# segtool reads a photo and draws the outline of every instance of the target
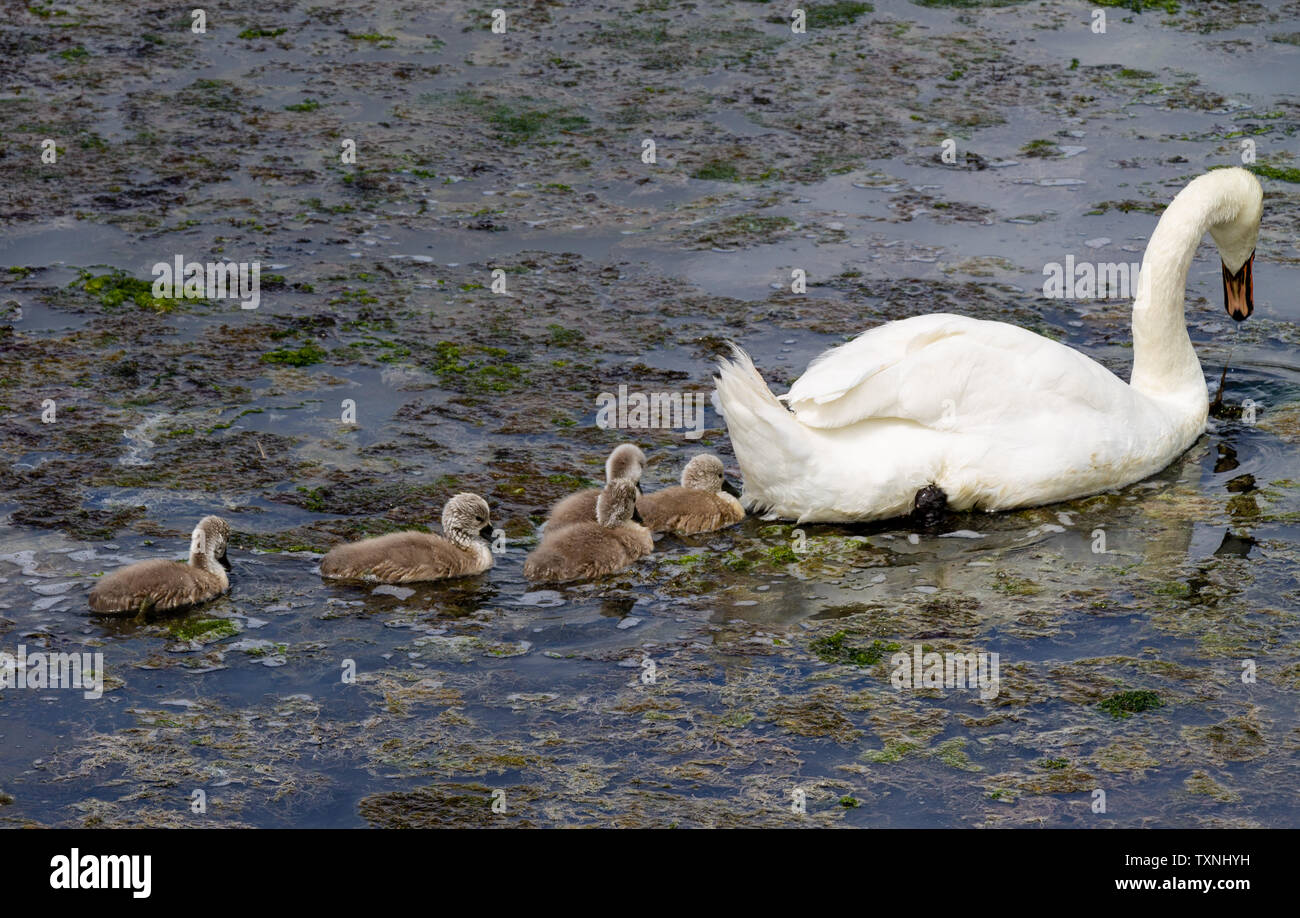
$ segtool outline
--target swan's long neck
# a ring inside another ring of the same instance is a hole
[[[1205,379],[1187,331],[1184,304],[1187,275],[1200,241],[1210,227],[1235,218],[1236,212],[1231,197],[1216,193],[1204,176],[1181,191],[1165,210],[1146,248],[1133,313],[1133,340],[1134,358],[1131,386],[1153,398],[1186,397],[1206,398]]]

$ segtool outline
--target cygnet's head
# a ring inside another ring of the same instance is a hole
[[[636,507],[637,489],[634,484],[626,479],[614,479],[608,483],[597,499],[596,514],[597,522],[604,527],[614,527],[629,521],[640,522],[640,517]]]
[[[606,462],[606,482],[618,479],[626,479],[631,481],[635,484],[639,483],[646,461],[646,457],[642,450],[634,444],[626,443],[615,448],[611,453]]]
[[[725,481],[725,472],[723,464],[717,456],[710,454],[701,454],[692,458],[684,468],[681,477],[682,487],[714,493],[722,491]]]
[[[461,546],[472,542],[477,535],[488,539],[492,533],[489,505],[480,495],[466,492],[454,495],[444,506],[442,516],[442,525],[444,533],[450,540]]]
[[[190,549],[191,558],[197,555],[222,565],[227,570],[231,569],[226,555],[231,529],[229,523],[221,517],[207,516],[199,521],[192,533]]]

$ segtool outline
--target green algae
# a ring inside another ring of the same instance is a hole
[[[1051,140],[1037,139],[1027,143],[1020,148],[1020,152],[1025,156],[1041,158],[1062,156],[1062,154],[1057,144]]]
[[[471,391],[508,392],[519,388],[526,384],[528,374],[525,369],[517,365],[501,360],[508,352],[502,349],[482,346],[468,346],[448,341],[440,341],[435,345],[431,359],[428,363],[430,370],[440,377],[442,384],[459,389]]]
[[[349,40],[368,43],[378,47],[385,48],[393,46],[397,40],[395,36],[377,32],[357,32],[347,34]]]
[[[878,750],[868,750],[862,754],[864,759],[871,762],[882,764],[891,764],[899,761],[906,757],[921,752],[924,748],[924,745],[915,741],[888,741],[883,748]]]
[[[815,689],[806,697],[777,703],[772,706],[768,715],[770,721],[795,736],[829,738],[840,744],[854,743],[864,733],[845,714],[840,708],[841,694],[827,688]]]
[[[549,346],[558,347],[573,347],[583,342],[586,336],[580,329],[568,328],[560,324],[552,323],[547,326]]]
[[[898,651],[901,645],[895,643],[887,643],[877,639],[865,647],[848,644],[848,634],[842,630],[831,635],[812,639],[808,648],[823,662],[861,666],[872,666],[880,662],[886,654]]]
[[[1092,762],[1100,769],[1108,772],[1134,775],[1140,777],[1144,775],[1147,769],[1158,767],[1160,762],[1151,755],[1146,745],[1140,742],[1131,740],[1114,742],[1098,750],[1092,758]]]
[[[1135,13],[1153,10],[1159,10],[1169,14],[1174,14],[1180,11],[1180,3],[1176,0],[1098,0],[1098,6],[1125,9]]]
[[[950,8],[967,9],[985,7],[995,8],[1016,5],[1028,2],[1030,0],[910,0],[917,5],[927,7]]]
[[[608,22],[588,35],[594,44],[634,55],[644,70],[677,72],[685,68],[710,67],[721,64],[751,62],[757,55],[780,47],[782,40],[752,27],[723,18],[716,18],[700,23],[697,19],[678,28],[669,19],[661,17],[647,17],[637,22]],[[789,25],[789,18],[780,18],[780,23]],[[664,91],[657,87],[649,87],[655,91]]]
[[[247,109],[247,101],[237,85],[227,80],[211,79],[198,79],[175,94],[176,102],[187,107],[219,112],[238,112]]]
[[[767,552],[768,560],[774,564],[792,564],[797,563],[801,560],[799,554],[794,551],[790,546],[782,544],[768,547]]]
[[[1043,589],[1038,583],[1030,579],[1016,575],[1008,571],[1000,570],[995,573],[992,588],[998,592],[1011,596],[1030,596],[1040,594]]]
[[[959,770],[969,772],[981,772],[985,768],[972,762],[966,750],[969,741],[964,737],[955,737],[938,744],[931,754],[946,766]]]
[[[1200,796],[1207,796],[1221,803],[1240,803],[1243,797],[1240,793],[1225,786],[1204,771],[1196,770],[1184,780],[1183,785],[1187,793]]]
[[[115,310],[128,303],[147,310],[165,313],[178,309],[182,299],[160,298],[154,296],[152,282],[136,278],[119,269],[115,269],[105,274],[95,275],[87,271],[81,271],[78,279],[69,286],[83,290],[108,310]]]
[[[1252,172],[1264,178],[1296,184],[1300,184],[1300,168],[1267,164],[1256,163],[1246,167]]]
[[[1210,759],[1216,762],[1248,762],[1259,758],[1267,753],[1268,745],[1262,726],[1252,713],[1230,717],[1219,723],[1201,727],[1184,727],[1181,735],[1189,742],[1203,749]]]
[[[1125,719],[1135,714],[1162,707],[1164,703],[1157,692],[1146,690],[1132,690],[1117,693],[1098,703],[1098,707],[1115,719]]]
[[[835,0],[837,2],[809,4],[805,4],[806,24],[810,29],[825,28],[834,28],[851,24],[865,13],[874,12],[874,7],[871,3],[854,0]]]
[[[466,90],[450,99],[450,104],[477,117],[490,126],[498,140],[510,146],[552,141],[556,134],[583,132],[591,124],[586,117],[560,107],[547,108],[530,106],[531,99],[505,101]]]
[[[702,165],[692,172],[691,177],[697,179],[717,181],[738,181],[741,173],[735,163],[721,160],[710,160]]]
[[[230,619],[185,618],[174,621],[166,625],[170,635],[182,641],[200,640],[203,644],[235,635],[240,631],[237,623]]]
[[[788,217],[757,214],[747,214],[727,217],[715,223],[710,230],[698,237],[698,243],[716,246],[736,245],[745,243],[768,242],[792,228],[796,222]]]
[[[324,349],[314,343],[310,342],[297,348],[280,348],[262,355],[261,359],[267,363],[297,367],[305,367],[323,362],[327,356]]]

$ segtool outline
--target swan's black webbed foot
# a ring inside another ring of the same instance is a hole
[[[921,489],[916,493],[912,517],[921,528],[928,531],[936,529],[945,521],[948,514],[948,503],[946,493],[936,485],[931,484]]]

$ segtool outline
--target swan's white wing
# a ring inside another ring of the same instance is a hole
[[[867,419],[896,418],[939,429],[974,429],[987,424],[1014,423],[1014,418],[1042,412],[1109,410],[1125,388],[1113,374],[1081,353],[1016,326],[946,314],[932,314],[885,324],[818,358],[784,398],[802,424],[820,428],[844,427]]]
[[[970,320],[950,314],[930,314],[887,323],[863,333],[848,343],[829,350],[818,356],[783,398],[797,413],[837,402],[878,374],[906,359],[909,354],[951,333],[959,333]],[[873,414],[868,413],[833,424],[813,426],[839,426]]]

